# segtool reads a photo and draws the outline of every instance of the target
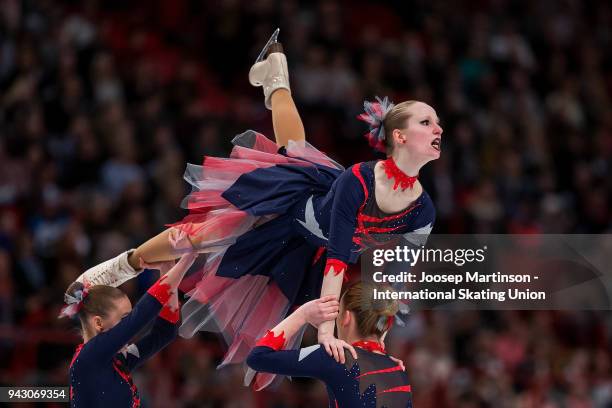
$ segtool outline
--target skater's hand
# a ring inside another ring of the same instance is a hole
[[[345,355],[344,348],[350,351],[354,359],[357,359],[357,354],[353,346],[342,340],[337,339],[331,334],[325,334],[319,333],[318,342],[323,345],[328,354],[334,358],[338,363],[345,364]]]
[[[177,293],[176,289],[172,291],[172,295],[166,304],[166,306],[170,308],[173,312],[177,311],[180,307],[180,302]]]
[[[403,361],[394,357],[389,355],[388,357],[394,362],[400,366],[402,370],[402,371],[406,371],[405,365],[404,365]]]
[[[334,320],[337,316],[339,312],[339,303],[335,295],[329,295],[318,299],[313,300],[304,304],[298,308],[298,313],[301,313],[304,320],[317,328],[318,328],[321,323],[325,321]]]
[[[402,371],[406,371],[405,366],[403,361],[395,357],[388,355],[389,358],[401,367]],[[383,335],[380,340],[380,343],[384,350],[385,349],[386,349],[384,342],[385,337],[388,332],[384,332]]]

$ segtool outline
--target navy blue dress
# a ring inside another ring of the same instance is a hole
[[[70,366],[70,389],[71,407],[139,407],[141,402],[137,388],[133,382],[130,373],[167,345],[177,336],[179,316],[178,311],[173,311],[165,305],[169,297],[167,286],[157,281],[134,307],[131,313],[110,330],[100,333],[84,344],[78,345]],[[134,344],[127,343],[154,319],[155,322],[150,332]]]
[[[190,250],[194,248],[203,253],[201,267],[185,280],[181,288],[192,296],[183,308],[183,323],[179,334],[189,338],[199,330],[220,332],[230,348],[222,364],[243,361],[265,331],[282,320],[293,307],[319,297],[324,274],[333,266],[335,271],[357,261],[364,249],[382,244],[392,237],[402,237],[408,234],[430,234],[435,218],[435,210],[431,198],[425,191],[402,211],[387,215],[377,207],[375,193],[374,161],[355,164],[346,170],[327,156],[308,144],[302,145],[290,142],[288,147],[280,149],[263,135],[250,131],[234,139],[235,146],[229,158],[205,157],[202,166],[189,165],[184,177],[194,188],[183,204],[191,213],[174,227],[188,238],[173,240],[177,249]]]
[[[247,358],[247,363],[253,370],[268,372],[290,376],[315,378],[324,382],[328,392],[330,408],[383,408],[412,408],[411,389],[407,375],[387,356],[356,348],[358,359],[353,359],[350,353],[346,352],[346,364],[337,363],[319,344],[299,350],[282,350],[276,351],[273,347],[265,346],[258,346],[254,348]]]

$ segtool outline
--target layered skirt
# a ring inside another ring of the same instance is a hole
[[[190,251],[194,249],[201,254],[189,274],[182,282],[181,288],[189,297],[183,308],[180,335],[190,339],[198,330],[220,333],[228,348],[220,366],[244,361],[257,340],[284,318],[293,307],[319,297],[325,261],[324,248],[318,247],[307,240],[302,229],[297,228],[294,209],[303,205],[309,197],[328,194],[335,179],[344,171],[343,167],[307,143],[290,142],[289,147],[279,149],[276,144],[259,133],[248,131],[233,139],[234,146],[229,158],[205,157],[202,166],[188,164],[184,179],[192,185],[192,192],[183,200],[183,207],[189,209],[189,214],[181,221],[172,225],[171,240],[177,251]],[[262,388],[270,383],[272,376],[258,376],[255,388]],[[300,344],[300,335],[289,340],[288,348]],[[247,375],[247,383],[251,380],[254,372]]]

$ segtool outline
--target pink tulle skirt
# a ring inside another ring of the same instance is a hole
[[[200,254],[192,272],[181,284],[181,290],[187,294],[188,300],[183,307],[180,335],[188,339],[199,331],[217,332],[221,335],[228,349],[219,367],[244,361],[258,338],[281,321],[288,313],[292,302],[279,288],[272,277],[259,274],[255,275],[244,273],[236,277],[218,276],[217,271],[227,251],[242,235],[282,215],[270,209],[269,213],[255,215],[251,212],[239,209],[222,196],[242,175],[261,169],[279,165],[305,167],[323,166],[339,171],[344,170],[341,166],[309,144],[290,143],[286,150],[280,154],[277,145],[259,133],[248,131],[233,139],[234,147],[229,158],[205,157],[202,166],[188,164],[184,177],[193,187],[192,191],[184,200],[182,205],[191,211],[182,221],[172,225],[171,241],[178,252],[196,250]],[[263,388],[272,381],[273,375],[257,375],[255,388]],[[299,345],[302,335],[293,337],[291,346]],[[246,375],[249,382],[253,377],[253,372]],[[312,259],[303,259],[304,264]]]

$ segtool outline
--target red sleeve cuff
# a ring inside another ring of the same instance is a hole
[[[283,349],[286,341],[284,335],[284,330],[279,335],[275,337],[273,332],[270,330],[268,330],[265,336],[257,341],[256,346],[264,346],[269,347],[277,351]]]
[[[344,272],[343,280],[345,282],[349,280],[348,273],[347,264],[344,262],[337,259],[329,258],[328,257],[324,271],[324,276],[327,276],[332,266],[334,269],[334,276],[338,276],[340,273]]]
[[[174,310],[167,304],[165,304],[159,314],[159,317],[173,324],[176,324],[180,319],[180,307],[175,310]]]
[[[168,301],[171,295],[171,286],[168,284],[163,282],[168,276],[164,275],[153,285],[149,288],[148,293],[155,298],[163,305]]]

